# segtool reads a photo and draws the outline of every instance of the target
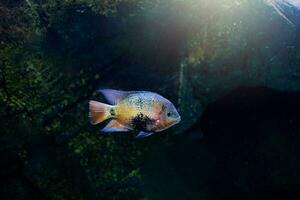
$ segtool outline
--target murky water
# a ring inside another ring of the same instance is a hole
[[[300,13],[298,0],[228,0],[146,1],[142,0],[106,1],[79,0],[69,1],[48,0],[42,1],[24,0],[0,1],[0,115],[1,133],[0,189],[1,199],[179,199],[300,199],[299,151],[300,121],[299,115],[300,87]],[[181,122],[166,130],[142,139],[136,139],[137,131],[104,134],[99,131],[109,121],[94,126],[89,123],[88,110],[88,100],[106,101],[96,90],[105,88],[129,91],[153,91],[169,99],[176,107],[181,117]]]

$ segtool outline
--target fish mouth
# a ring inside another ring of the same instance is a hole
[[[175,121],[175,123],[173,124],[177,124],[181,121],[181,117],[179,116]]]

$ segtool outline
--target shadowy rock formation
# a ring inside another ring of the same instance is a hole
[[[199,125],[204,133],[205,144],[208,150],[215,161],[214,166],[211,170],[210,189],[217,195],[217,199],[300,199],[300,165],[299,156],[300,148],[299,144],[300,134],[300,120],[299,116],[300,106],[300,92],[283,92],[261,87],[253,88],[240,88],[208,105],[207,109],[202,116]]]

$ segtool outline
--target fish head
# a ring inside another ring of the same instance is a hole
[[[167,101],[163,103],[162,108],[161,110],[159,119],[157,121],[157,132],[162,131],[180,122],[181,121],[181,117],[178,112],[174,105],[169,101]]]

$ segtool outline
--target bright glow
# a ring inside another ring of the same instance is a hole
[[[273,6],[292,6],[298,9],[300,9],[300,0],[265,0],[267,3]]]
[[[300,0],[265,0],[267,4],[271,5],[277,12],[280,15],[284,18],[289,22],[292,24],[292,23],[288,18],[286,14],[285,15],[284,7],[293,7],[300,10]]]

